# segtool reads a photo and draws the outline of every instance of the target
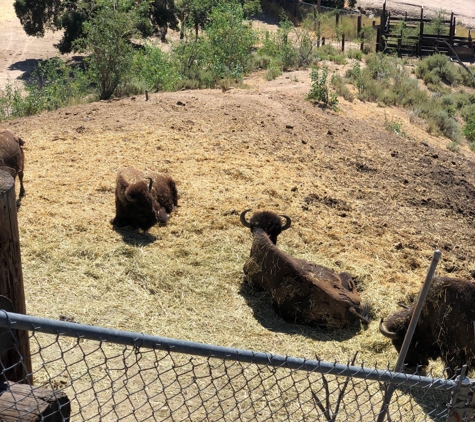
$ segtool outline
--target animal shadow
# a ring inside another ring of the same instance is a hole
[[[253,312],[255,319],[266,329],[273,332],[278,332],[291,335],[296,334],[303,335],[314,340],[325,341],[342,341],[347,340],[355,336],[361,329],[360,323],[356,322],[348,328],[333,330],[324,329],[314,326],[287,322],[281,318],[273,307],[269,296],[266,292],[257,290],[250,285],[247,281],[243,279],[239,292]]]
[[[156,241],[157,237],[147,232],[141,232],[137,230],[130,227],[113,227],[111,228],[121,235],[124,242],[132,246],[146,246]]]
[[[448,410],[447,404],[450,402],[451,396],[450,392],[443,389],[411,387],[400,385],[396,387],[391,400],[391,403],[400,402],[400,400],[406,402],[404,413],[406,413],[409,408],[414,417],[419,413],[424,414],[426,420],[441,422],[447,420]],[[392,420],[401,420],[402,415],[398,413],[402,410],[393,404],[390,408],[392,411]],[[411,396],[413,400],[420,408],[411,406],[411,402],[407,402],[407,398],[402,397],[399,401],[399,396]],[[408,370],[407,374],[412,374],[412,372]],[[427,376],[431,376],[429,373]],[[384,390],[382,392],[384,395]]]

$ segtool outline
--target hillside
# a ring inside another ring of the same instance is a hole
[[[437,273],[468,278],[475,276],[475,180],[473,152],[454,153],[445,148],[447,140],[428,136],[421,127],[411,124],[404,112],[361,102],[341,103],[339,112],[324,110],[303,100],[310,87],[309,71],[289,72],[269,83],[259,73],[246,80],[244,88],[227,91],[208,90],[153,94],[147,103],[143,96],[78,106],[4,123],[0,129],[9,128],[26,141],[25,197],[19,212],[22,258],[28,313],[56,319],[63,315],[83,323],[280,354],[346,361],[357,351],[365,363],[394,362],[396,354],[389,341],[378,334],[378,321],[419,290],[435,248],[443,253]],[[270,307],[264,295],[244,287],[241,269],[250,251],[251,235],[240,223],[238,213],[246,208],[283,212],[292,218],[292,227],[280,237],[279,246],[289,253],[351,274],[356,278],[362,299],[372,304],[375,320],[367,329],[357,327],[333,333],[283,322]],[[179,208],[166,227],[153,227],[148,234],[112,230],[109,221],[114,215],[114,188],[117,169],[127,166],[165,171],[175,178],[179,191]],[[408,137],[393,135],[384,128],[385,118],[401,121]]]

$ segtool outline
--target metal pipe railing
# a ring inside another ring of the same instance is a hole
[[[157,349],[171,352],[243,362],[276,367],[350,377],[404,385],[448,390],[457,386],[455,381],[394,372],[386,370],[367,368],[350,365],[298,358],[212,345],[149,335],[133,332],[124,331],[42,318],[7,312],[0,309],[0,327],[11,329],[46,333],[58,336],[64,336],[118,344],[141,348]]]

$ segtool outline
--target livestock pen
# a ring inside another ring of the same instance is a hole
[[[463,376],[455,380],[392,372],[389,368],[369,368],[356,363],[356,355],[348,363],[327,362],[316,359],[305,359],[196,343],[41,318],[0,311],[1,343],[12,343],[15,332],[28,330],[33,369],[26,387],[30,394],[19,394],[17,384],[5,382],[11,368],[1,367],[2,392],[0,396],[0,417],[4,420],[33,420],[30,415],[41,415],[45,420],[72,421],[167,421],[219,421],[267,420],[286,421],[365,421],[377,419],[384,400],[387,384],[395,390],[388,409],[387,420],[410,421],[446,421],[472,410],[466,399],[473,394],[473,385]],[[38,412],[34,405],[40,406],[42,400],[30,398],[46,390],[52,392],[48,412]],[[23,357],[19,354],[18,365],[22,365]],[[12,349],[18,351],[18,345],[13,342]]]
[[[172,420],[177,421],[305,420],[350,421],[377,420],[454,420],[472,411],[467,399],[473,392],[471,383],[465,376],[465,368],[455,381],[391,371],[389,365],[385,369],[365,368],[363,363],[357,366],[357,352],[348,363],[326,362],[318,358],[306,359],[180,340],[81,324],[74,321],[45,319],[11,312],[22,300],[22,283],[13,178],[5,172],[0,172],[2,209],[9,210],[9,224],[2,224],[1,237],[10,239],[0,245],[0,260],[7,265],[0,278],[0,292],[9,294],[13,301],[0,296],[0,419],[5,422],[14,421]],[[434,257],[425,285],[429,285],[437,262]]]

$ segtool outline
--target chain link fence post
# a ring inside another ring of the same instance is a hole
[[[475,412],[475,381],[472,381],[465,376],[467,368],[464,364],[460,375],[456,378],[458,383],[456,387],[452,392],[452,397],[450,402],[448,405],[448,413],[447,422],[471,421]]]

